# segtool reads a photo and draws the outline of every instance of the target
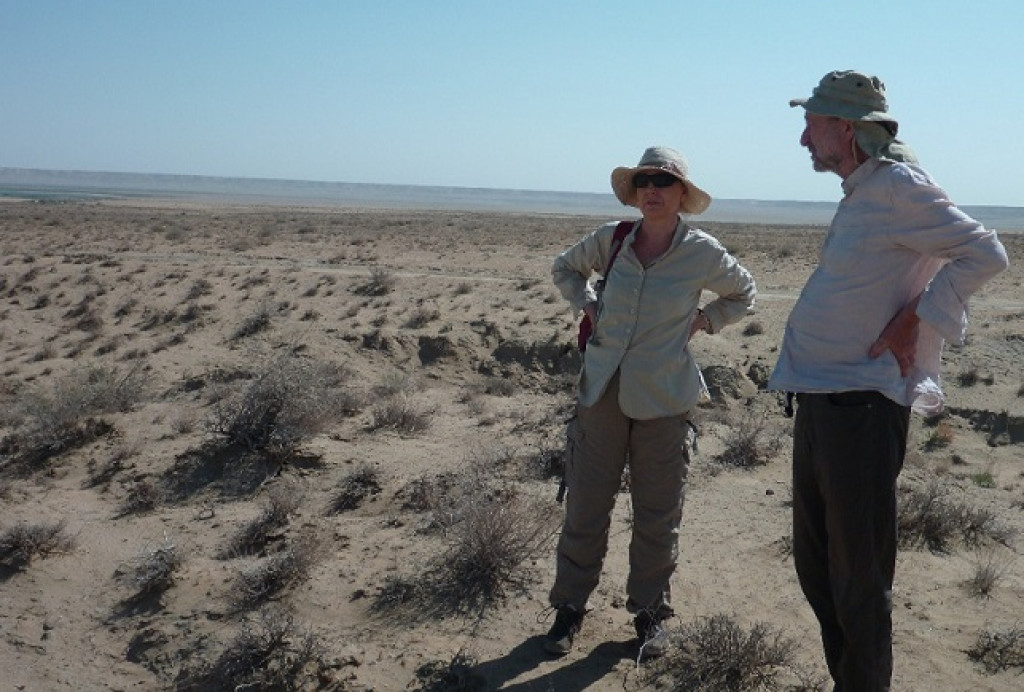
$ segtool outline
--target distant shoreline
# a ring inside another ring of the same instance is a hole
[[[452,211],[482,211],[524,213],[550,213],[615,218],[623,216],[623,206],[610,194],[424,186],[389,185],[196,176],[117,173],[101,173],[11,168],[0,168],[0,198],[39,201],[163,200],[274,206],[330,207]],[[772,225],[828,225],[836,207],[835,203],[823,202],[716,199],[711,208],[699,218],[711,222],[746,223]],[[963,210],[987,226],[1002,231],[1024,231],[1024,207],[964,206]]]

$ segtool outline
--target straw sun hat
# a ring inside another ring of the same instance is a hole
[[[646,150],[636,167],[616,167],[611,174],[611,185],[616,196],[624,205],[637,206],[637,191],[633,182],[633,176],[639,172],[662,172],[669,173],[683,182],[687,189],[680,205],[680,211],[690,214],[702,214],[711,203],[711,197],[688,178],[688,164],[680,153],[668,147],[651,147]]]

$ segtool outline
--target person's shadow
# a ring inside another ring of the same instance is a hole
[[[535,636],[526,640],[501,657],[478,663],[473,670],[487,681],[489,689],[522,692],[580,692],[609,675],[624,660],[633,660],[635,655],[635,640],[603,642],[590,651],[585,657],[571,662],[537,678],[503,687],[505,683],[553,659],[543,649],[542,636]]]

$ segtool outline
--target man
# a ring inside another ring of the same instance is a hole
[[[839,175],[844,193],[821,250],[819,264],[805,286],[787,322],[780,355],[768,388],[795,394],[798,407],[794,430],[793,469],[793,549],[800,585],[819,622],[827,663],[837,691],[850,692],[889,690],[892,670],[891,602],[896,550],[896,480],[903,464],[911,409],[932,414],[942,408],[938,374],[943,339],[960,344],[965,336],[967,297],[1007,266],[1007,256],[995,233],[964,214],[919,166],[911,150],[896,137],[898,124],[889,114],[882,81],[852,70],[827,73],[809,98],[789,102],[805,109],[805,126],[799,143],[809,150],[815,170]]]

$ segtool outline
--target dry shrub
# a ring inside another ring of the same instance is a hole
[[[421,328],[434,321],[440,319],[440,311],[436,308],[432,308],[424,306],[420,306],[412,313],[405,323],[406,328],[416,329]]]
[[[261,302],[253,313],[246,317],[242,321],[231,336],[231,340],[234,341],[256,334],[269,328],[270,324],[271,313],[270,306],[265,302]]]
[[[672,689],[714,692],[780,689],[777,678],[782,671],[794,669],[795,642],[765,623],[756,623],[747,631],[730,616],[719,614],[692,623],[671,631],[671,641],[675,644],[667,655],[653,664],[651,677],[668,681]]]
[[[974,561],[974,573],[965,585],[968,592],[971,596],[979,598],[990,598],[996,585],[1009,570],[1011,563],[998,557],[996,553],[990,550],[978,556]]]
[[[358,400],[345,386],[349,373],[343,368],[289,354],[273,359],[259,371],[244,391],[234,396],[220,396],[214,404],[209,429],[225,438],[228,444],[237,445],[249,451],[286,455],[293,453],[302,443],[322,432],[358,407]]]
[[[421,432],[429,428],[431,423],[432,411],[425,409],[406,395],[397,395],[380,402],[372,408],[372,417],[370,425],[371,430],[386,429],[391,429],[401,433],[414,434]]]
[[[924,445],[925,451],[932,451],[949,447],[955,438],[953,426],[947,418],[943,417],[934,423],[933,429],[926,439]]]
[[[555,503],[529,497],[510,489],[500,490],[489,488],[477,479],[463,479],[446,497],[446,501],[434,509],[435,523],[443,530],[448,546],[431,564],[410,577],[390,577],[375,598],[373,609],[387,612],[401,607],[412,617],[441,616],[452,613],[477,613],[505,597],[510,588],[522,588],[525,583],[523,565],[547,552],[560,524]]]
[[[156,508],[164,500],[164,493],[160,486],[152,480],[144,478],[136,481],[129,487],[126,498],[119,507],[117,516],[121,517],[149,512]]]
[[[733,423],[724,439],[724,449],[712,461],[722,466],[747,469],[768,464],[781,448],[783,437],[781,432],[768,429],[767,412],[751,412],[746,413],[737,421]]]
[[[449,503],[453,489],[459,483],[454,473],[445,473],[433,476],[427,476],[415,479],[397,493],[398,497],[402,499],[401,509],[416,512],[436,512]]]
[[[113,425],[93,418],[101,414],[128,411],[143,399],[149,388],[149,383],[141,369],[136,367],[125,373],[114,367],[96,366],[84,366],[56,379],[49,388],[36,388],[25,391],[13,404],[12,420],[16,427],[15,432],[0,444],[0,454],[8,455],[21,467],[37,468],[42,462],[112,431]]]
[[[397,284],[397,279],[392,271],[383,267],[374,267],[371,271],[370,276],[368,281],[355,289],[355,294],[366,296],[383,296],[392,292]]]
[[[368,464],[363,464],[343,477],[331,502],[330,512],[334,514],[344,511],[355,509],[368,497],[379,494],[382,489],[380,484],[378,471]]]
[[[264,602],[289,587],[297,584],[306,579],[316,560],[318,548],[317,542],[311,535],[301,537],[280,551],[257,561],[239,571],[231,592],[231,603],[238,609],[248,609]]]
[[[30,524],[26,522],[19,522],[0,533],[0,564],[13,569],[22,569],[32,562],[36,557],[45,558],[53,554],[67,552],[74,547],[75,539],[67,533],[65,520],[55,522],[42,522]]]
[[[182,563],[182,556],[176,547],[165,534],[163,544],[156,546],[146,546],[126,565],[115,571],[115,578],[121,585],[134,590],[137,597],[163,592],[175,583],[175,573]]]
[[[987,629],[980,632],[975,643],[967,652],[969,658],[973,661],[982,665],[987,673],[994,674],[1008,669],[1017,668],[1024,673],[1024,629],[1016,625],[1000,631],[995,631]]]
[[[764,326],[758,321],[752,321],[747,323],[742,331],[742,336],[756,336],[764,333]]]
[[[416,686],[406,688],[414,692],[485,692],[492,688],[485,678],[472,670],[479,664],[474,658],[462,651],[458,651],[451,661],[438,660],[425,662],[416,669]]]
[[[484,606],[504,596],[508,588],[521,585],[520,567],[528,561],[546,553],[560,525],[557,506],[548,499],[533,498],[511,489],[493,490],[472,483],[458,492],[451,505],[434,514],[445,531],[449,544],[434,573],[434,579],[440,593],[446,594],[453,604],[463,607]]]
[[[259,554],[287,525],[290,517],[301,505],[303,495],[294,483],[281,483],[271,486],[267,494],[265,506],[257,517],[242,527],[229,539],[227,547],[219,555],[225,559],[239,556]]]
[[[214,662],[196,670],[184,670],[174,689],[185,690],[339,690],[347,688],[339,682],[333,682],[322,644],[310,630],[296,626],[292,615],[281,610],[268,608],[263,610],[254,618],[243,623],[237,635]]]
[[[932,481],[923,487],[911,486],[900,488],[898,500],[898,532],[900,546],[910,548],[925,547],[934,552],[944,553],[957,543],[975,547],[988,540],[1006,544],[1012,535],[1012,530],[999,523],[991,511],[949,498],[938,481]]]
[[[408,396],[423,389],[423,384],[416,376],[399,371],[390,371],[382,376],[378,384],[373,387],[373,395],[379,398],[389,398],[401,395]]]

